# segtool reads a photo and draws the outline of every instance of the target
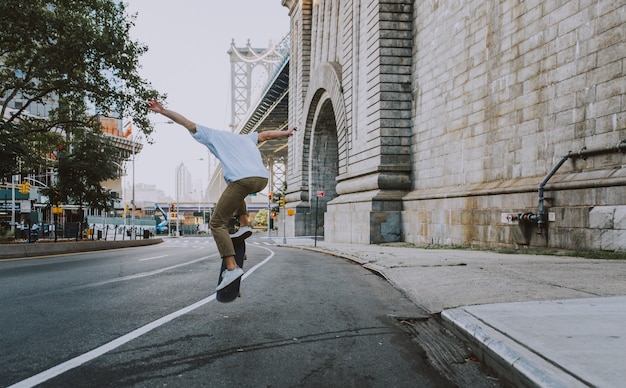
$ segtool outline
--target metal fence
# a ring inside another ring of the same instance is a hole
[[[43,224],[32,227],[16,228],[14,238],[17,240],[23,240],[27,242],[34,242],[38,240],[53,240],[55,241],[72,239],[77,240],[85,239],[94,240],[120,240],[150,238],[155,236],[155,226],[135,225],[134,229],[131,225],[100,224],[92,223],[67,222],[65,223]]]

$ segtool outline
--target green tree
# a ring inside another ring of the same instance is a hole
[[[18,1],[1,0],[0,5],[0,140],[3,152],[0,158],[0,177],[13,173],[35,169],[46,163],[46,155],[57,147],[59,135],[80,138],[82,130],[98,128],[97,117],[101,115],[130,118],[136,127],[148,135],[152,130],[145,102],[150,97],[164,98],[138,75],[139,59],[147,50],[146,46],[130,39],[130,30],[134,25],[135,15],[127,15],[125,4],[112,0],[40,0]]]
[[[268,210],[264,208],[265,209],[260,209],[255,216],[254,220],[256,225],[267,226],[267,222]]]
[[[87,130],[74,135],[68,143],[64,144],[59,153],[57,171],[59,183],[41,191],[50,198],[50,203],[75,203],[81,207],[86,206],[97,209],[109,210],[113,195],[111,191],[101,186],[101,182],[110,179],[116,178],[118,174],[118,166],[113,163],[107,162],[112,156],[117,154],[117,149],[110,139],[99,132]]]

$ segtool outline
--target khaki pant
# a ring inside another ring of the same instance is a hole
[[[222,258],[235,255],[235,251],[228,230],[227,225],[230,219],[234,216],[238,216],[247,214],[247,209],[245,199],[248,194],[256,193],[265,188],[268,182],[268,178],[256,177],[250,177],[229,183],[217,202],[215,209],[210,221],[209,225],[219,252]]]

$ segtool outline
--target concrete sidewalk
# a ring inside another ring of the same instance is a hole
[[[563,387],[623,387],[626,376],[626,260],[593,260],[573,257],[508,254],[480,251],[448,249],[424,249],[394,246],[339,244],[318,241],[316,247],[311,239],[289,239],[285,245],[324,252],[352,260],[371,270],[378,272],[419,306],[432,314],[440,314],[445,325],[470,345],[478,357],[497,372],[506,381],[518,386]],[[274,239],[279,245],[283,239]]]

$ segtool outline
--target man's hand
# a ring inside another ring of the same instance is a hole
[[[159,102],[155,99],[150,99],[147,103],[148,109],[156,113],[162,114],[170,119],[176,123],[181,125],[188,129],[192,134],[196,133],[196,123],[189,120],[180,114],[171,110],[167,109]]]
[[[260,132],[258,136],[258,141],[259,143],[264,141],[286,137],[290,137],[294,134],[292,133],[298,129],[295,126],[290,128],[290,129],[285,131],[273,130]]]
[[[148,109],[156,113],[163,113],[164,109],[163,105],[155,99],[149,99],[147,103]]]

